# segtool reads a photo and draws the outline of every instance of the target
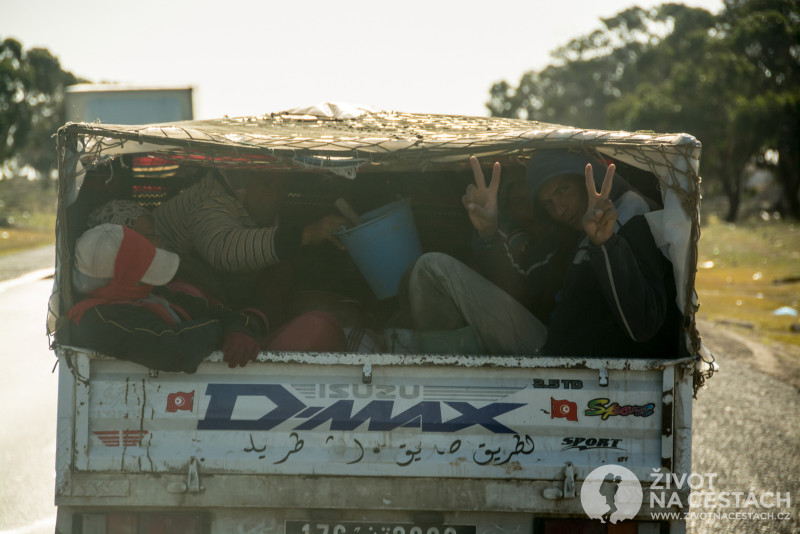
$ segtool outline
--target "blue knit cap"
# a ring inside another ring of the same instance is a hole
[[[566,149],[549,149],[535,152],[528,163],[526,179],[532,203],[536,205],[536,196],[539,190],[544,184],[557,177],[564,175],[572,175],[585,176],[585,168],[587,164],[592,164],[595,182],[598,192],[602,185],[607,167],[604,163],[595,158],[583,153],[572,152]],[[617,189],[617,176],[615,176],[614,187],[611,194],[612,200],[616,196],[613,191]]]

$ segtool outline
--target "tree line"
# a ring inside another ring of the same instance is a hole
[[[735,221],[742,197],[743,171],[747,163],[770,167],[784,191],[780,203],[773,207],[784,215],[800,218],[800,0],[724,0],[724,8],[717,14],[680,4],[665,4],[649,9],[633,7],[602,21],[602,28],[574,39],[552,52],[553,63],[544,69],[525,73],[515,87],[504,80],[491,86],[487,107],[493,116],[512,117],[597,129],[691,133],[703,143],[701,174],[706,183],[723,191],[729,200],[727,220]],[[64,88],[85,81],[62,69],[58,59],[45,48],[24,49],[18,41],[7,37],[0,45],[0,168],[19,170],[28,165],[47,178],[56,162],[54,133],[65,121]]]
[[[721,189],[728,198],[727,221],[735,221],[741,204],[745,165],[750,163],[771,168],[784,192],[779,203],[773,209],[800,220],[800,0],[724,0],[724,7],[719,14],[679,4],[665,4],[649,9],[632,7],[602,21],[602,28],[574,39],[552,52],[552,63],[542,70],[526,72],[515,87],[504,80],[491,86],[487,107],[493,116],[522,118],[595,129],[691,133],[702,142],[701,176],[709,186]]]
[[[55,166],[56,158],[56,145],[53,137],[59,127],[65,123],[64,90],[66,86],[86,81],[62,69],[58,58],[45,48],[24,49],[21,43],[11,38],[7,38],[0,43],[0,165],[12,174],[18,173],[26,166],[32,167],[41,176],[47,178]],[[41,183],[47,186],[50,180],[44,179]]]

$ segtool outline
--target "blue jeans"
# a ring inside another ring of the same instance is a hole
[[[422,331],[453,330],[469,325],[473,327],[485,352],[489,354],[520,355],[533,355],[545,344],[547,327],[528,310],[507,293],[467,266],[455,259],[442,253],[428,253],[419,258],[412,271],[409,282],[409,300],[415,329]]]

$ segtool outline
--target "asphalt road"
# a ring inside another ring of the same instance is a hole
[[[10,255],[0,256],[0,281],[15,279],[29,273],[41,271],[45,269],[52,269],[55,264],[55,250],[54,246],[45,246]]]
[[[25,254],[20,260],[29,264],[23,269],[18,265],[11,265],[8,257],[0,258],[0,272],[7,281],[0,281],[0,337],[4,345],[0,353],[0,465],[0,534],[36,534],[53,533],[56,509],[53,504],[55,465],[57,387],[57,374],[52,372],[56,360],[49,348],[45,325],[47,303],[52,287],[52,279],[44,278],[48,264],[52,267],[53,255],[51,246],[49,251],[38,250]],[[37,276],[18,279],[8,283],[9,273],[16,277],[33,269],[38,272]]]
[[[765,492],[790,494],[791,505],[778,508],[731,507],[694,509],[697,515],[689,519],[689,532],[699,534],[723,532],[748,533],[800,533],[800,415],[800,392],[796,387],[747,363],[770,349],[753,342],[743,343],[723,328],[706,325],[701,331],[705,342],[716,355],[721,370],[699,394],[694,406],[693,473],[715,474],[713,491],[753,493],[760,497]],[[0,419],[0,534],[52,534],[55,520],[53,501],[57,378],[51,371],[55,361],[45,334],[45,313],[52,280],[43,278],[52,267],[54,254],[52,246],[9,257],[0,257],[0,335],[3,345],[0,363]],[[791,521],[777,520],[777,513],[791,513]],[[758,519],[747,518],[751,513],[759,513]],[[36,275],[18,278],[34,270]]]

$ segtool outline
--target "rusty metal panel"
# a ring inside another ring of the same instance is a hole
[[[662,377],[662,467],[671,472],[673,465],[674,422],[674,411],[673,411],[675,396],[675,375],[673,366],[669,366],[664,369]]]
[[[90,354],[78,352],[71,360],[70,368],[73,372],[74,382],[74,432],[73,455],[72,463],[75,470],[83,470],[88,468],[89,462],[89,455],[90,401],[90,369],[92,360]]]
[[[59,390],[57,412],[56,459],[56,496],[69,493],[70,475],[74,450],[75,392],[75,382],[74,375],[69,366],[72,361],[72,356],[63,355],[63,351],[59,351]]]

